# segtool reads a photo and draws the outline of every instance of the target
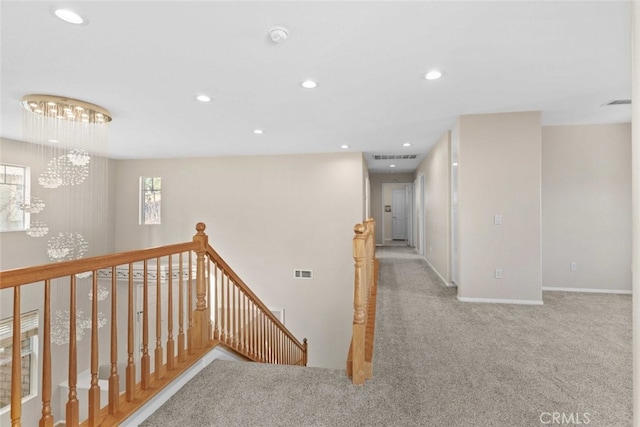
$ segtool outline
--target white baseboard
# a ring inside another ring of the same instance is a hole
[[[626,290],[604,289],[582,288],[551,287],[542,287],[542,291],[551,291],[574,292],[594,293],[617,294],[624,294],[631,295],[633,290]]]
[[[447,281],[439,272],[430,262],[426,257],[423,257],[423,258],[430,267],[438,276],[440,278],[444,285],[448,287],[455,286],[454,284]]]
[[[225,360],[238,361],[245,360],[220,346],[217,346],[181,375],[177,378],[167,387],[160,392],[153,398],[123,422],[120,426],[132,427],[136,427],[145,420],[159,408],[182,387],[197,374],[212,362],[217,359]]]
[[[463,297],[457,296],[457,299],[462,302],[488,303],[512,304],[527,305],[543,305],[543,300],[521,300],[503,299],[481,298],[477,298]]]

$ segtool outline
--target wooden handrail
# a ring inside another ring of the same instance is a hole
[[[355,235],[353,239],[354,279],[354,310],[352,339],[347,358],[346,371],[348,376],[352,378],[353,384],[361,385],[373,375],[372,368],[373,349],[375,330],[375,322],[377,297],[378,261],[375,256],[375,223],[374,219],[369,219],[360,224],[355,224],[354,229]]]
[[[166,256],[177,253],[187,252],[198,248],[198,244],[193,242],[172,245],[92,257],[22,268],[0,271],[0,290],[37,282],[69,276],[80,273],[109,268],[113,266],[135,263]]]
[[[52,427],[54,423],[51,403],[52,383],[51,351],[52,307],[51,284],[54,279],[60,287],[68,280],[69,300],[68,394],[64,419],[67,426],[103,426],[119,424],[217,345],[223,345],[247,360],[281,364],[306,365],[308,351],[306,338],[301,344],[209,244],[204,223],[198,223],[192,242],[4,271],[0,272],[0,289],[14,289],[11,408],[10,413],[12,427],[22,426],[21,354],[20,327],[21,303],[20,292],[24,285],[42,285],[44,289],[43,318],[42,371],[42,414],[39,427]],[[88,362],[77,359],[86,351],[78,351],[77,332],[79,316],[78,291],[83,275],[89,271],[91,284],[89,366],[90,387],[84,396],[78,385],[78,367]],[[98,302],[99,285],[108,282],[111,293],[109,342],[102,343],[98,329],[101,320]],[[99,366],[109,367],[107,402],[100,402]],[[118,369],[118,340],[127,352],[124,392],[120,392],[121,373]],[[142,290],[138,307],[142,315],[140,332],[135,326],[134,311],[134,280]],[[118,331],[118,304],[125,304],[127,313],[126,331]],[[142,268],[142,275],[134,276],[134,266]],[[128,292],[117,292],[119,280]],[[110,355],[101,365],[100,353]],[[178,324],[177,339],[174,343],[174,324]],[[136,333],[142,351],[135,347]],[[105,345],[108,351],[99,352],[99,348]],[[59,300],[55,306],[65,303]]]

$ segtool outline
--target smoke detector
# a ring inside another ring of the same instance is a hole
[[[289,30],[283,27],[278,26],[270,29],[269,34],[269,35],[271,39],[274,43],[280,43],[287,39],[289,35]]]

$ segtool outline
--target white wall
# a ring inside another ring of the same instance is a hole
[[[606,124],[608,125],[542,127],[542,287],[599,290],[631,291],[631,124]],[[576,262],[577,270],[571,271],[571,262]]]
[[[431,265],[446,282],[451,282],[450,239],[450,226],[451,210],[450,195],[451,191],[450,180],[450,132],[446,132],[430,151],[418,167],[415,175],[416,179],[421,175],[425,175],[425,187],[424,191],[425,203],[424,221],[425,227],[425,237],[423,245],[425,249],[425,257]]]
[[[536,112],[476,115],[464,115],[459,118],[459,223],[460,243],[458,299],[472,301],[478,300],[529,303],[541,303],[540,240],[540,181],[541,135],[540,114]],[[502,215],[503,225],[493,225],[496,213]],[[494,269],[502,269],[503,279],[494,278]]]
[[[634,427],[640,427],[640,298],[636,297],[640,294],[640,108],[638,108],[640,100],[640,5],[636,2],[631,2],[632,38],[632,155],[632,250],[633,276],[633,293],[637,296],[632,299],[633,305],[633,401]]]
[[[210,243],[264,302],[270,307],[284,307],[286,324],[299,339],[308,337],[310,350],[309,365],[343,369],[351,335],[353,296],[353,269],[352,248],[353,226],[363,220],[364,161],[360,152],[339,154],[229,157],[187,159],[121,160],[116,162],[117,211],[116,216],[116,250],[121,251],[187,241],[194,235],[196,222],[205,222]],[[162,176],[162,225],[138,226],[138,181],[140,176]],[[293,270],[298,268],[314,270],[314,280],[293,279]]]

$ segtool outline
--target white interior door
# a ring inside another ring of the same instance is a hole
[[[407,244],[410,246],[414,246],[413,220],[413,184],[407,184],[405,191],[405,200],[406,226]]]
[[[405,189],[394,189],[392,192],[392,240],[406,240],[407,237],[406,232],[406,204]]]

